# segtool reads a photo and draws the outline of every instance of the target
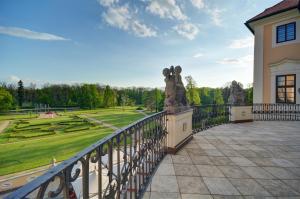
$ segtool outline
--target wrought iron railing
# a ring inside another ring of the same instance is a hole
[[[81,198],[85,199],[90,198],[141,198],[152,176],[166,152],[166,122],[167,124],[166,112],[161,112],[140,120],[129,126],[99,141],[71,158],[52,168],[48,172],[25,185],[8,196],[7,199],[32,198],[65,198],[69,199],[76,198]]]
[[[254,120],[259,121],[300,121],[300,104],[253,104],[253,112]]]
[[[230,105],[225,104],[221,105],[218,105],[214,104],[212,105],[194,106],[193,109],[193,120],[192,118],[193,132],[196,133],[202,131],[211,127],[229,122],[230,110]]]

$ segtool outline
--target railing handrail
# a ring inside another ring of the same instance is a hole
[[[117,130],[113,133],[105,137],[93,144],[84,149],[78,153],[74,156],[66,160],[65,160],[56,166],[48,170],[47,172],[18,189],[11,194],[6,197],[6,199],[10,199],[21,198],[29,194],[38,188],[43,184],[47,182],[57,175],[62,171],[75,164],[83,157],[88,154],[92,152],[98,147],[99,147],[104,144],[110,140],[112,140],[118,136],[122,133],[128,130],[134,126],[144,121],[162,114],[166,113],[166,111],[162,111],[157,113],[147,116],[132,123],[123,128]]]

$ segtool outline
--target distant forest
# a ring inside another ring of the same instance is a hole
[[[5,111],[13,109],[28,108],[33,108],[39,104],[48,105],[51,107],[79,107],[85,109],[91,109],[104,107],[125,106],[138,106],[141,108],[146,108],[151,111],[159,111],[163,109],[164,99],[165,98],[163,89],[138,87],[118,88],[107,85],[105,86],[97,84],[76,84],[72,85],[62,84],[45,85],[38,89],[33,83],[28,86],[24,86],[21,80],[17,84],[1,83],[0,86],[0,111]],[[227,103],[230,92],[230,84],[221,88],[197,87],[196,83],[191,76],[185,77],[187,84],[186,83],[187,97],[191,105],[221,104]],[[252,88],[245,89],[247,103],[252,103]]]

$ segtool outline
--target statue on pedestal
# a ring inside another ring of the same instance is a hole
[[[171,68],[166,68],[163,70],[163,74],[165,77],[166,86],[165,91],[165,96],[166,94],[164,106],[168,113],[175,113],[183,111],[188,109],[189,107],[186,96],[186,91],[184,86],[182,80],[180,73],[182,72],[182,70],[180,66],[176,66],[174,69],[174,66],[169,67]]]
[[[245,105],[245,93],[242,87],[238,82],[234,81],[232,81],[232,83],[230,87],[230,95],[228,101],[231,105]]]

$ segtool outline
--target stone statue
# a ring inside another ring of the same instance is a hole
[[[163,70],[163,74],[165,77],[166,88],[165,89],[165,94],[166,96],[164,105],[166,110],[170,113],[176,113],[182,111],[183,111],[189,108],[187,101],[186,95],[186,91],[183,84],[182,79],[180,74],[182,70],[180,66],[176,66],[174,69],[174,66],[169,67],[171,68],[166,68]]]
[[[245,93],[242,87],[238,82],[234,81],[232,81],[232,83],[230,87],[230,95],[228,101],[231,105],[245,105]]]

